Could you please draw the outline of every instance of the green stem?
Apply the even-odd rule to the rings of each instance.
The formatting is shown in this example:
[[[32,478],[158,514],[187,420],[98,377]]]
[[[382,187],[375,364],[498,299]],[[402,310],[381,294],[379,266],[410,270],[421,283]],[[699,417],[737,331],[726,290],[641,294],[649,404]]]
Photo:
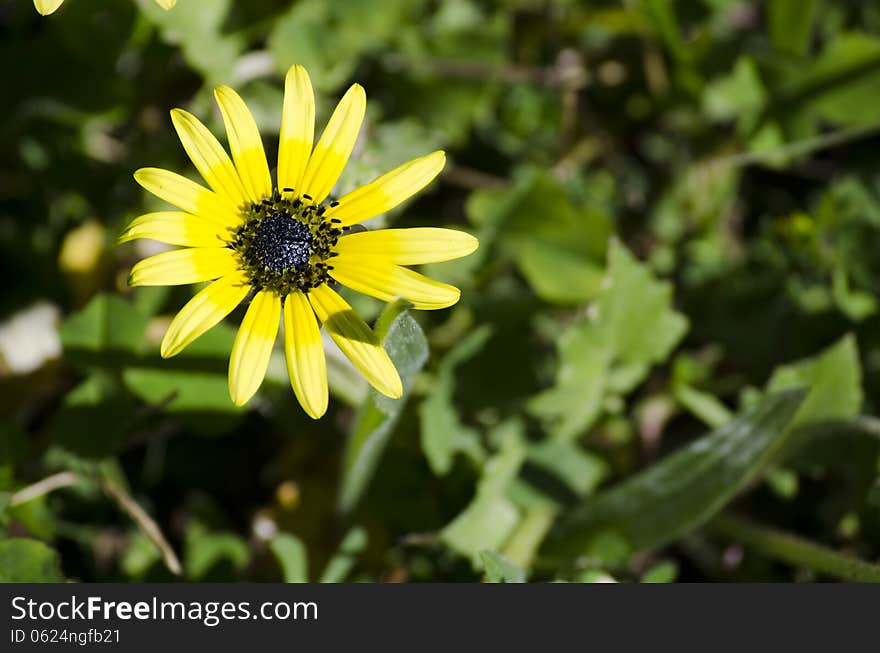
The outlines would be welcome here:
[[[712,529],[743,544],[772,557],[797,566],[807,567],[821,573],[847,581],[860,582],[880,582],[880,566],[835,551],[827,547],[811,542],[800,537],[762,526],[741,518],[723,514],[715,518],[709,525]]]

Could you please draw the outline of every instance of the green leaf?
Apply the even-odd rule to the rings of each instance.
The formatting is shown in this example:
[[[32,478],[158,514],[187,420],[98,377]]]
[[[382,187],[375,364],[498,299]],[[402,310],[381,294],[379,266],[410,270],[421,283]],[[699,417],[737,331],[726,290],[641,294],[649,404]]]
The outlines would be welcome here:
[[[359,410],[346,445],[337,507],[340,512],[347,513],[353,509],[366,490],[408,398],[415,376],[427,361],[429,350],[425,336],[415,319],[407,312],[400,312],[400,307],[392,303],[385,309],[397,314],[387,328],[384,346],[400,375],[404,390],[402,398],[396,400],[386,397],[371,389],[367,399]],[[389,323],[389,318],[380,316],[378,325]]]
[[[132,420],[131,413],[135,403],[133,398],[116,382],[103,372],[97,370],[66,396],[54,420],[52,430],[55,442],[76,455],[87,458],[98,459],[103,458],[111,454]],[[100,424],[101,428],[95,428],[95,424]]]
[[[686,384],[676,384],[674,391],[675,397],[682,406],[705,424],[711,427],[719,427],[731,419],[731,412],[718,398],[711,394],[696,389]]]
[[[421,428],[420,432],[422,449],[434,474],[442,476],[450,471],[455,452],[471,450],[479,446],[479,431],[460,422],[453,400],[456,367],[480,351],[492,333],[491,326],[483,325],[465,336],[444,358],[438,369],[437,376],[429,394],[419,407],[419,412]]]
[[[485,463],[482,477],[479,481],[474,499],[456,518],[441,531],[441,540],[455,551],[470,558],[476,566],[481,550],[499,550],[513,531],[520,519],[520,511],[505,494],[509,483],[517,476],[526,454],[522,424],[515,421],[500,424],[495,430],[495,435],[503,440],[501,450]]]
[[[609,248],[608,272],[602,291],[586,318],[580,320],[564,331],[557,342],[560,361],[554,386],[538,395],[529,404],[529,410],[549,423],[548,429],[559,438],[571,439],[590,426],[598,416],[605,396],[610,393],[624,394],[632,390],[649,372],[650,366],[664,360],[684,335],[688,327],[686,318],[672,309],[672,287],[669,283],[656,280],[646,266],[640,263],[617,241],[613,240]]]
[[[773,46],[778,51],[800,56],[805,54],[809,45],[814,21],[817,13],[818,0],[769,0],[767,7],[767,18]]]
[[[786,440],[792,420],[806,393],[802,390],[791,390],[769,396],[727,424],[594,498],[586,501],[563,518],[545,548],[552,555],[580,555],[592,549],[597,537],[615,536],[632,551],[654,549],[672,541],[704,523],[720,510],[767,465]]]
[[[133,531],[128,538],[128,544],[123,555],[120,560],[120,566],[122,570],[129,579],[136,581],[141,581],[154,564],[162,560],[161,554],[155,545],[146,535],[139,531]]]
[[[672,54],[679,59],[688,59],[688,53],[683,43],[674,9],[674,3],[664,0],[638,0],[638,6],[652,27],[659,35]]]
[[[12,538],[0,541],[0,582],[12,583],[23,582],[62,582],[64,579],[61,571],[59,557],[55,550],[36,540],[21,538]]]
[[[798,426],[813,422],[848,419],[858,415],[863,401],[862,375],[855,336],[847,335],[815,357],[780,367],[773,374],[767,386],[768,393],[794,387],[808,387],[809,391],[792,424]]]
[[[185,568],[188,578],[198,581],[205,579],[215,566],[222,564],[227,565],[235,570],[240,570],[247,565],[250,555],[246,542],[236,534],[229,532],[209,531],[205,526],[198,522],[193,522],[187,530],[185,541]]]
[[[504,556],[494,551],[486,550],[479,553],[482,562],[486,578],[489,582],[496,583],[522,583],[526,582],[526,573]]]
[[[654,565],[643,574],[641,580],[642,583],[672,583],[677,579],[679,571],[677,563],[672,560],[665,560]]]
[[[768,96],[754,59],[743,55],[737,61],[731,73],[707,85],[703,94],[703,110],[711,119],[720,121],[737,120],[740,133],[748,133],[752,128],[761,111],[765,108]]]
[[[142,12],[158,29],[163,41],[179,48],[183,56],[191,67],[202,74],[207,84],[211,86],[233,82],[236,64],[244,50],[245,42],[241,36],[225,34],[223,28],[232,5],[232,0],[189,0],[177,3],[173,11],[164,11],[151,0],[140,0],[139,4]]]
[[[837,305],[844,314],[853,321],[859,322],[877,313],[878,303],[874,295],[851,287],[846,271],[842,266],[836,266],[832,274],[832,296]]]
[[[789,74],[774,103],[776,113],[789,120],[803,119],[803,112],[842,125],[850,126],[873,125],[877,123],[876,112],[871,109],[880,96],[880,40],[865,34],[854,32],[840,35],[830,41],[828,46],[816,60],[805,66],[799,74]]]
[[[534,558],[539,548],[549,531],[557,516],[558,510],[554,505],[535,505],[528,509],[516,528],[509,538],[502,552],[507,559],[516,565],[526,570],[531,569]]]
[[[144,356],[130,362],[123,371],[123,379],[127,387],[144,402],[153,406],[161,406],[164,412],[176,415],[198,432],[208,434],[224,432],[235,427],[244,409],[233,404],[229,397],[227,374],[228,357],[235,337],[235,328],[226,324],[219,324],[191,344],[180,354],[172,359],[161,359],[157,356]]]
[[[552,244],[537,242],[533,248],[525,248],[520,251],[517,262],[522,273],[529,281],[538,296],[547,301],[558,304],[576,304],[596,296],[600,289],[605,270],[598,265],[567,249]]]
[[[73,362],[88,367],[120,367],[131,360],[131,356],[141,351],[148,318],[142,314],[130,303],[116,296],[101,294],[93,298],[85,308],[69,317],[61,326],[60,335],[66,357]]]
[[[276,558],[281,566],[285,583],[308,583],[308,566],[307,551],[304,544],[298,537],[285,533],[278,533],[269,544],[269,548]]]
[[[333,91],[348,79],[365,53],[386,43],[396,34],[408,11],[413,9],[410,0],[390,0],[383,3],[381,12],[358,0],[338,0],[334,2],[319,0],[303,0],[291,5],[290,9],[276,22],[269,36],[267,46],[274,58],[279,71],[284,72],[294,63],[302,64],[309,70],[313,83],[319,91]]]
[[[347,578],[354,566],[358,555],[366,548],[368,541],[367,533],[363,528],[358,526],[349,530],[341,542],[338,550],[328,563],[320,579],[320,583],[341,583]]]
[[[528,171],[519,176],[510,188],[475,191],[468,199],[467,210],[469,217],[476,225],[493,231],[502,255],[513,260],[536,293],[545,301],[562,304],[575,304],[595,297],[601,282],[601,266],[611,232],[611,221],[599,211],[574,204],[555,180],[546,173]]]
[[[528,460],[560,478],[575,494],[582,497],[592,493],[608,474],[608,465],[599,457],[581,448],[577,443],[548,439],[529,448]]]

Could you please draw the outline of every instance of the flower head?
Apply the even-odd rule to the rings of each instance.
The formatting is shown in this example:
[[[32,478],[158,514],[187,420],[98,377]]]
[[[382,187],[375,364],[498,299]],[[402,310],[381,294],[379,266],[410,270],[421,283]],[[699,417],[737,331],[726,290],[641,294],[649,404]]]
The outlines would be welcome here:
[[[214,281],[191,299],[173,319],[160,347],[163,358],[175,355],[249,298],[250,302],[234,342],[229,365],[229,391],[234,404],[243,405],[256,393],[264,377],[281,322],[290,383],[303,409],[316,420],[326,412],[328,397],[325,360],[318,322],[377,391],[394,398],[402,396],[401,380],[375,334],[332,287],[336,282],[385,301],[401,296],[418,309],[442,309],[459,301],[459,289],[432,280],[403,266],[448,260],[467,255],[478,247],[477,239],[461,231],[432,228],[387,229],[353,232],[350,227],[395,207],[431,182],[445,165],[445,153],[437,151],[404,164],[334,201],[328,198],[353,149],[364,116],[366,101],[362,86],[353,85],[339,102],[320,138],[314,143],[314,94],[306,69],[293,65],[286,77],[277,171],[278,185],[273,184],[257,125],[242,99],[228,86],[214,91],[225,124],[232,159],[200,120],[180,109],[172,110],[172,122],[190,158],[210,189],[172,172],[154,168],[139,169],[134,177],[142,187],[181,210],[145,214],[131,223],[119,241],[147,238],[185,247],[146,258],[132,267],[131,285],[175,285]]]

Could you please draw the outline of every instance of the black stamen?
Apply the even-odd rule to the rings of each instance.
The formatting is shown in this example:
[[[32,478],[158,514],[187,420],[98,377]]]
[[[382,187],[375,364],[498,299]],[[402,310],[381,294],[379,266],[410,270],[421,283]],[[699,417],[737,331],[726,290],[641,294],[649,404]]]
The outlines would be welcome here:
[[[312,234],[308,227],[285,212],[275,210],[260,222],[254,235],[254,252],[268,269],[280,273],[293,268],[300,269],[308,265],[311,249]]]

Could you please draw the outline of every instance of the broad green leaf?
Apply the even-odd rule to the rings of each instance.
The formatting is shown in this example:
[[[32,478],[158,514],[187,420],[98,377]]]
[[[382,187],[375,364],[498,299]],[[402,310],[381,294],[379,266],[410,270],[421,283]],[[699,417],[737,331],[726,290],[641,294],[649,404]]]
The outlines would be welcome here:
[[[102,371],[96,371],[66,396],[54,420],[52,430],[55,442],[76,455],[88,458],[100,459],[110,455],[126,430],[132,423],[131,413],[135,403],[134,399],[115,381]],[[101,424],[100,428],[96,428],[96,424]]]
[[[843,420],[857,416],[863,403],[862,376],[857,346],[854,336],[847,335],[815,357],[780,367],[773,374],[767,386],[767,392],[774,392],[793,387],[805,387],[810,390],[792,423],[797,426],[820,421]]]
[[[120,560],[120,566],[125,575],[133,581],[141,581],[154,564],[162,560],[161,554],[153,542],[144,534],[140,531],[133,531],[128,538],[128,544]]]
[[[593,492],[608,474],[608,465],[598,456],[582,449],[577,443],[548,439],[543,442],[534,445],[529,448],[528,461],[534,463],[558,477],[576,494],[582,497]]]
[[[529,405],[530,412],[548,421],[551,432],[558,438],[571,439],[590,426],[599,414],[603,400],[608,393],[627,394],[648,374],[651,366],[664,360],[687,331],[688,325],[686,318],[672,309],[672,288],[669,283],[656,280],[647,267],[639,262],[615,239],[609,248],[608,272],[601,292],[586,318],[581,319],[563,332],[558,341],[559,361],[555,385],[534,398]]]
[[[153,0],[139,0],[140,9],[150,22],[156,25],[163,41],[173,46],[178,46],[187,63],[204,77],[206,83],[210,86],[233,83],[236,64],[244,50],[245,40],[239,35],[225,33],[224,29],[233,0],[189,0],[177,3],[173,11],[166,11],[157,6]]]
[[[349,530],[344,537],[337,551],[327,564],[320,578],[320,583],[339,583],[346,580],[354,566],[358,555],[366,548],[368,541],[368,534],[362,527],[356,526]]]
[[[720,121],[736,120],[741,133],[748,133],[752,128],[761,111],[765,108],[768,96],[754,59],[744,55],[737,60],[732,73],[707,85],[704,90],[702,99],[703,109],[709,118]]]
[[[148,318],[140,313],[132,304],[117,296],[102,294],[96,296],[87,306],[64,321],[60,329],[60,333],[65,355],[68,359],[78,364],[89,367],[97,366],[104,367],[121,366],[131,361],[131,357],[141,352]]]
[[[673,560],[664,560],[654,565],[643,574],[641,578],[641,583],[671,583],[676,581],[679,571],[678,564]]]
[[[0,541],[0,582],[10,583],[27,582],[60,582],[64,580],[60,566],[59,557],[56,551],[45,544],[36,540],[21,538],[12,538]]]
[[[495,233],[494,239],[502,254],[514,261],[533,289],[544,300],[555,303],[574,304],[596,297],[601,279],[600,270],[611,232],[611,224],[608,218],[597,210],[575,205],[556,181],[547,174],[528,171],[518,177],[511,188],[476,191],[470,196],[466,207],[469,217],[474,224]]]
[[[285,583],[308,583],[308,566],[307,551],[304,544],[298,537],[285,533],[279,533],[269,542],[269,547],[281,566]]]
[[[280,72],[285,72],[292,63],[302,64],[309,70],[314,86],[321,91],[332,91],[348,80],[362,57],[369,51],[386,44],[397,32],[408,10],[413,10],[412,3],[405,0],[393,0],[383,3],[381,12],[358,0],[340,0],[333,2],[318,0],[304,0],[292,4],[287,12],[275,22],[267,44]]]
[[[536,242],[534,247],[522,249],[519,254],[518,265],[523,274],[529,281],[538,296],[550,302],[561,304],[575,304],[594,297],[598,294],[605,271],[598,265],[569,250],[552,244]]]
[[[227,374],[228,359],[235,336],[235,329],[228,324],[220,323],[190,345],[180,354],[171,359],[161,359],[156,354],[131,361],[123,371],[123,379],[127,387],[142,400],[151,406],[161,406],[163,411],[176,415],[198,432],[208,434],[225,432],[235,427],[244,409],[234,405],[229,397]]]
[[[371,389],[367,399],[359,410],[346,445],[337,506],[340,512],[346,513],[353,509],[367,488],[395,426],[405,405],[415,376],[427,361],[428,345],[424,334],[415,319],[407,312],[400,312],[400,308],[393,303],[385,310],[397,313],[387,330],[384,341],[384,346],[400,375],[404,390],[403,398],[395,400],[383,396]],[[390,321],[380,316],[379,326]]]
[[[62,325],[61,335],[67,357],[84,367],[111,370],[121,369],[123,379],[129,390],[146,402],[182,416],[197,430],[207,432],[229,430],[236,422],[229,419],[229,413],[242,412],[229,400],[226,379],[229,352],[236,332],[227,324],[217,325],[190,345],[183,353],[171,359],[160,359],[157,346],[148,351],[144,346],[144,335],[149,320],[127,301],[111,295],[99,295],[81,311],[73,315]],[[82,392],[89,390],[89,385]]]
[[[445,356],[438,370],[436,378],[430,392],[419,408],[421,430],[420,431],[422,449],[434,473],[443,477],[451,468],[455,452],[471,450],[479,446],[479,434],[474,428],[464,425],[460,420],[453,401],[455,368],[461,363],[476,354],[483,346],[491,334],[491,328],[487,325],[483,325],[467,335]]]
[[[47,495],[42,495],[26,502],[7,507],[6,516],[17,524],[25,529],[29,535],[48,541],[56,535],[56,515],[50,507]]]
[[[233,570],[240,570],[246,565],[250,557],[249,549],[246,542],[239,536],[230,532],[210,531],[202,524],[198,522],[192,522],[186,531],[184,566],[188,578],[198,581],[204,580],[215,567],[222,564],[227,566]]]
[[[562,518],[545,549],[552,555],[580,555],[595,549],[596,539],[610,536],[620,540],[631,552],[653,549],[672,541],[704,523],[720,510],[769,463],[785,442],[793,419],[806,394],[804,390],[790,390],[769,396],[714,432],[694,442],[608,490],[585,502]]]
[[[526,573],[504,556],[494,551],[488,550],[480,551],[480,558],[482,562],[486,578],[489,582],[496,583],[522,583],[526,582]]]
[[[880,40],[863,33],[852,32],[839,35],[830,41],[827,47],[818,58],[796,74],[788,74],[774,102],[776,113],[790,122],[794,120],[803,120],[807,116],[814,116],[842,125],[873,125],[877,123],[876,112],[872,110],[873,104],[880,96],[880,80],[877,73],[880,69]]]
[[[837,266],[832,273],[832,297],[841,311],[851,320],[859,322],[877,313],[878,307],[878,301],[874,295],[851,287],[846,271],[842,266]]]
[[[767,18],[772,41],[775,49],[781,52],[800,56],[805,54],[809,45],[813,26],[819,4],[818,0],[768,0],[767,5]]]
[[[495,433],[503,438],[502,449],[485,463],[482,477],[479,481],[474,499],[456,518],[441,531],[441,540],[455,551],[470,558],[475,565],[480,552],[486,550],[499,550],[513,531],[520,519],[520,511],[506,495],[507,486],[517,475],[526,455],[521,424],[517,422],[508,422],[496,427]]]

